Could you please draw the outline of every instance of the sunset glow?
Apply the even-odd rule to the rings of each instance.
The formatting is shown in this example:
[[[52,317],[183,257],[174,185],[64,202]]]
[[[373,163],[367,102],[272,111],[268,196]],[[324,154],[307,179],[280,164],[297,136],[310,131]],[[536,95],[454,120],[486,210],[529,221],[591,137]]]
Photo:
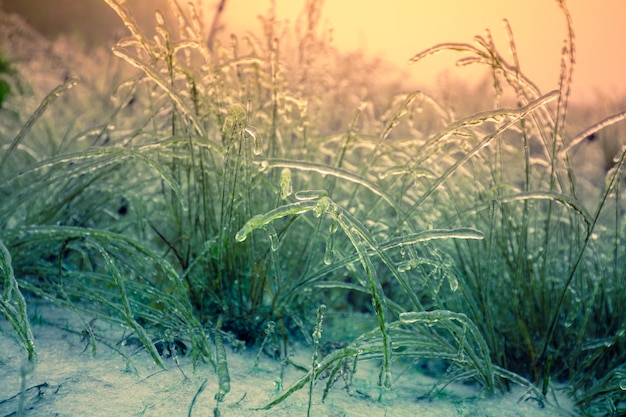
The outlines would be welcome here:
[[[422,50],[443,42],[472,42],[475,35],[484,35],[486,28],[490,30],[495,43],[504,54],[508,54],[508,41],[503,19],[510,21],[515,38],[522,71],[533,80],[545,92],[558,87],[561,51],[567,32],[565,19],[557,3],[543,0],[530,0],[523,2],[488,0],[473,2],[462,0],[447,0],[435,3],[422,1],[396,0],[385,2],[359,2],[352,0],[334,0],[324,2],[321,25],[332,28],[334,45],[342,50],[364,50],[370,54],[384,58],[407,69],[409,58]],[[626,2],[609,0],[601,2],[571,1],[567,3],[574,25],[577,59],[574,76],[573,95],[574,100],[593,98],[598,91],[616,99],[625,92],[626,56],[626,26],[622,23],[626,12]],[[270,6],[270,1],[258,1],[253,8],[247,0],[229,0],[224,17],[231,31],[257,30],[259,26],[256,16],[265,13]],[[411,75],[423,83],[431,83],[442,70],[452,68],[458,56],[450,55],[432,58],[409,68]],[[295,22],[306,1],[276,0],[278,18]],[[461,69],[454,73],[461,77],[468,71]]]

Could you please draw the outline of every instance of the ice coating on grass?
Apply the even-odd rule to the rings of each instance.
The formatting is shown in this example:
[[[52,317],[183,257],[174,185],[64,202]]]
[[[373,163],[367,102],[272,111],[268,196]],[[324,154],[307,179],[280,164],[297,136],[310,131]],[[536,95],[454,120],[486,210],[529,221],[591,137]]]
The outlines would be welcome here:
[[[307,201],[316,200],[322,197],[328,196],[326,190],[302,190],[304,191],[299,191],[295,193],[295,196],[296,200],[303,201]]]
[[[257,129],[251,126],[246,126],[245,131],[252,139],[253,143],[252,150],[255,156],[260,156],[263,152],[263,137]]]
[[[260,173],[267,171],[269,167],[269,164],[267,160],[263,160],[258,163],[259,167],[258,169]]]
[[[262,228],[277,219],[290,215],[298,215],[313,210],[317,207],[317,203],[314,201],[301,201],[299,202],[293,203],[278,207],[264,214],[254,216],[248,220],[235,236],[235,240],[238,242],[243,242],[247,237],[247,235],[257,228]]]
[[[156,11],[155,9],[155,18],[159,26],[163,26],[165,23],[165,21],[163,15],[161,11],[157,9]]]
[[[326,244],[324,258],[323,260],[326,265],[332,264],[334,257],[335,235],[339,227],[339,222],[334,218],[329,225],[329,232],[328,236],[326,240]]]
[[[443,320],[450,319],[450,314],[445,314],[448,312],[442,311],[436,311],[416,312],[408,312],[400,313],[399,318],[401,322],[409,324],[418,322],[430,325],[438,323]]]
[[[392,167],[378,174],[378,178],[381,180],[394,176],[410,174],[415,178],[436,178],[436,174],[431,170],[425,168],[419,167]]]
[[[321,216],[323,212],[324,213],[327,212],[331,207],[333,203],[331,199],[327,197],[323,197],[318,200],[317,199],[317,204],[313,210],[313,214],[317,217]]]
[[[270,246],[272,251],[275,252],[278,250],[280,242],[276,232],[273,226],[270,225],[266,225],[265,228],[268,234],[268,237],[270,241]]]
[[[414,268],[418,265],[419,265],[419,261],[415,259],[399,263],[397,267],[398,272],[402,273],[410,270]]]
[[[339,225],[337,221],[335,220],[333,220],[330,225],[329,228],[329,233],[332,234],[336,233],[339,227]]]
[[[458,279],[453,275],[448,275],[449,285],[450,285],[450,289],[452,292],[456,292],[458,290],[459,286]]]
[[[327,265],[333,264],[332,263],[334,259],[334,234],[330,234],[327,239],[326,242],[325,252],[323,261]]]
[[[255,215],[246,222],[243,227],[239,230],[235,236],[235,240],[238,242],[242,242],[246,240],[247,237],[253,230],[263,226],[264,215]]]

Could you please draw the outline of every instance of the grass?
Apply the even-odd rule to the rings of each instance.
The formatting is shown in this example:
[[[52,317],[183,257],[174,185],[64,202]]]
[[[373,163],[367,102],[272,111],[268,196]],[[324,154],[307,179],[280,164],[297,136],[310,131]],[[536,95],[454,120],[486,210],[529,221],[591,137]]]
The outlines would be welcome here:
[[[0,78],[0,109],[3,103],[7,96],[11,95],[11,85],[4,77],[11,77],[15,72],[10,63],[3,55],[0,50],[0,76],[3,78]]]
[[[474,44],[440,44],[413,57],[415,63],[441,51],[463,54],[459,63],[486,66],[493,86],[494,107],[457,118],[426,91],[403,92],[401,84],[375,85],[367,76],[377,66],[362,59],[342,56],[328,46],[325,33],[319,29],[319,2],[311,1],[306,32],[291,32],[269,15],[261,19],[263,35],[232,36],[227,43],[202,41],[215,28],[204,28],[194,12],[185,14],[175,1],[170,2],[172,22],[156,13],[156,36],[148,39],[121,1],[108,0],[131,34],[117,43],[112,52],[137,70],[136,75],[118,83],[118,73],[109,76],[117,103],[100,105],[100,121],[91,116],[73,123],[66,112],[99,93],[101,85],[75,93],[73,77],[53,91],[28,116],[17,106],[27,97],[7,96],[5,104],[15,110],[18,135],[3,135],[0,165],[2,310],[32,362],[37,359],[23,292],[49,299],[78,313],[88,329],[88,317],[98,317],[131,328],[158,364],[163,364],[154,340],[188,340],[196,362],[210,362],[218,376],[215,415],[230,386],[224,343],[273,346],[286,361],[289,345],[302,332],[315,348],[311,367],[299,382],[281,392],[266,408],[286,400],[295,391],[314,384],[325,370],[330,373],[325,393],[349,363],[372,359],[380,362],[380,395],[392,388],[394,365],[413,366],[425,359],[442,359],[448,368],[433,393],[456,381],[473,381],[493,393],[514,384],[526,386],[540,402],[549,402],[556,382],[563,382],[585,415],[619,415],[626,407],[624,258],[622,253],[624,224],[621,174],[626,153],[621,149],[597,201],[582,201],[571,152],[587,136],[625,119],[622,112],[567,138],[569,93],[575,59],[573,25],[564,2],[559,3],[567,24],[559,88],[544,95],[520,70],[511,28],[507,26],[513,63],[505,60],[489,37],[477,37]],[[343,313],[370,312],[372,328],[323,358],[318,356],[324,317]],[[189,408],[189,415],[206,385],[201,385]]]

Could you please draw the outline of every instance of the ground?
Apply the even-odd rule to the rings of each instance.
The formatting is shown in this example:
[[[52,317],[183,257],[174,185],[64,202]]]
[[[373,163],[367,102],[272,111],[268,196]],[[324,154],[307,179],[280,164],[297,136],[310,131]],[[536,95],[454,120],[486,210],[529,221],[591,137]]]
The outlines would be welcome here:
[[[0,320],[0,350],[3,354],[0,360],[0,417],[17,415],[22,389],[24,416],[188,416],[190,406],[203,381],[207,380],[205,388],[196,398],[191,415],[196,416],[211,415],[216,405],[217,377],[209,365],[201,364],[194,369],[190,356],[180,356],[177,361],[166,357],[164,370],[155,365],[145,350],[132,346],[123,346],[118,343],[124,335],[124,329],[97,320],[93,323],[95,331],[102,341],[98,343],[95,355],[85,340],[84,326],[75,314],[46,303],[31,303],[30,308],[36,323],[33,328],[38,352],[38,364],[33,368],[25,359],[25,353],[18,345],[7,322]],[[559,407],[548,405],[543,407],[520,388],[502,395],[488,395],[471,385],[454,386],[432,399],[419,399],[431,389],[435,380],[414,369],[395,371],[393,388],[381,394],[376,384],[378,368],[376,363],[359,363],[349,391],[342,380],[337,381],[325,402],[320,401],[326,380],[317,383],[312,398],[312,416],[319,416],[463,416],[572,416],[571,405],[564,396],[559,396]],[[280,383],[281,363],[264,355],[259,356],[259,365],[255,367],[258,349],[249,348],[237,353],[226,347],[232,388],[218,407],[222,416],[305,416],[308,408],[308,388],[302,388],[282,403],[269,410],[259,410],[304,374],[291,365],[284,368],[284,381]],[[303,345],[293,345],[293,361],[305,367],[311,362],[311,348]],[[127,355],[129,362],[105,343]]]

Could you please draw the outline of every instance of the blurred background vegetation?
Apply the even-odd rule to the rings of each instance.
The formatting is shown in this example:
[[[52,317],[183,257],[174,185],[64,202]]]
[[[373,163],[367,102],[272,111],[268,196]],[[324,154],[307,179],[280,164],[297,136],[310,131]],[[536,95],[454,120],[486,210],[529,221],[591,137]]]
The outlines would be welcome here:
[[[115,37],[119,37],[120,31],[124,30],[124,25],[112,9],[103,0],[0,0],[0,6],[5,12],[18,14],[31,26],[47,38],[54,39],[61,35],[71,35],[92,46],[103,44],[109,41]],[[144,27],[149,28],[154,27],[154,9],[169,10],[166,0],[153,0],[149,1],[135,0],[127,0],[128,5],[133,11],[136,18]]]

